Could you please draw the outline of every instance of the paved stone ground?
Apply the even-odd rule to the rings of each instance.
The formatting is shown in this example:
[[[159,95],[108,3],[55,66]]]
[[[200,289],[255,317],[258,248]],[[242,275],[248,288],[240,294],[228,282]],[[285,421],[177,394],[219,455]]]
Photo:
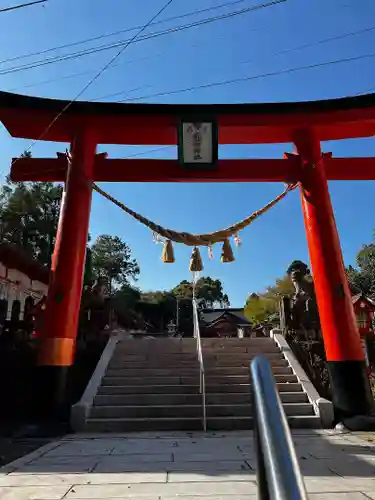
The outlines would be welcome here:
[[[211,433],[171,433],[118,434],[114,435],[74,435],[49,443],[38,450],[0,469],[0,500],[61,500],[112,499],[171,500],[181,496],[181,500],[252,500],[256,498],[256,465],[251,432]],[[345,500],[375,499],[375,443],[366,439],[366,435],[336,434],[326,431],[306,431],[293,431],[294,440],[310,498],[315,500],[339,498]]]

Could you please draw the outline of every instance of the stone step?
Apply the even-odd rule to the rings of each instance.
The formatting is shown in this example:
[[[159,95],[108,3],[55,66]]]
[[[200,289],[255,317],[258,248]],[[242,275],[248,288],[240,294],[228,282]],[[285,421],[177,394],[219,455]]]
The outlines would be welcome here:
[[[85,431],[89,433],[105,433],[118,432],[116,433],[143,431],[185,431],[202,430],[203,428],[202,418],[189,418],[165,418],[161,419],[157,418],[153,419],[147,418],[119,418],[115,419],[89,418],[86,424]]]
[[[216,338],[206,338],[202,337],[201,342],[203,347],[213,346],[220,345],[243,345],[262,346],[262,347],[270,345],[276,345],[274,339],[267,337],[260,337],[252,338],[248,337],[242,338],[228,338],[224,339]]]
[[[185,385],[180,384],[174,385],[169,385],[164,384],[160,385],[113,385],[101,385],[98,391],[98,395],[104,395],[121,394],[119,395],[134,394],[197,394],[199,391],[199,384]]]
[[[91,432],[166,431],[177,430],[202,430],[202,396],[199,391],[200,371],[197,356],[195,339],[127,339],[118,344],[94,401],[85,430]],[[253,425],[251,397],[250,362],[255,356],[264,355],[270,362],[283,407],[291,427],[310,428],[320,428],[320,420],[315,414],[312,406],[287,361],[272,338],[250,339],[206,339],[202,339],[205,373],[207,430],[251,429]]]
[[[229,417],[212,417],[207,420],[207,430],[240,430],[253,429],[253,417]],[[290,428],[299,428],[303,429],[312,428],[316,429],[321,428],[320,418],[315,415],[302,415],[300,416],[288,416],[287,419]]]
[[[106,377],[147,377],[154,376],[158,377],[177,376],[199,376],[199,365],[195,367],[160,368],[150,368],[134,369],[126,367],[119,369],[109,369],[106,373]],[[206,376],[211,376],[215,377],[233,375],[250,375],[250,365],[248,366],[240,367],[205,367]],[[293,373],[292,369],[288,366],[286,367],[272,366],[272,372],[276,375],[284,375]]]
[[[172,357],[145,357],[141,360],[137,359],[133,360],[131,356],[120,358],[114,357],[108,365],[110,369],[123,368],[152,368],[163,367],[167,368],[180,367],[180,366],[185,367],[193,366],[199,362],[195,354],[194,357],[186,359],[179,357],[176,358]],[[219,356],[204,356],[204,362],[205,366],[221,366],[225,367],[236,366],[248,366],[255,356],[245,353],[245,356],[217,355]],[[284,357],[281,353],[270,353],[265,356],[272,366],[287,366],[288,364]]]
[[[222,376],[249,375],[250,373],[250,364],[246,366],[225,367],[209,366],[204,365],[204,368],[206,377],[215,376],[219,376],[224,375]],[[272,366],[272,371],[274,375],[279,375],[292,374],[293,372],[292,368],[288,365],[284,366]]]
[[[185,376],[190,377],[199,376],[199,366],[197,363],[196,366],[185,367],[169,368],[150,368],[150,367],[134,369],[125,367],[118,369],[110,369],[106,371],[105,377],[154,377],[172,377]]]
[[[92,407],[90,414],[90,418],[153,418],[176,417],[197,417],[201,416],[203,411],[201,403],[196,405],[176,405],[172,406],[168,405],[160,406],[96,406]],[[226,416],[235,416],[239,417],[252,415],[252,405],[250,404],[206,405],[206,411],[207,417]],[[284,403],[283,407],[286,415],[314,415],[313,408],[310,403]]]
[[[232,384],[237,384],[250,383],[250,374],[244,375],[228,375],[212,376],[209,372],[205,376],[205,382],[206,386],[209,385]],[[292,373],[286,374],[274,374],[274,378],[276,382],[298,382],[297,376]]]
[[[247,355],[243,357],[235,356],[219,356],[209,357],[205,355],[203,358],[205,366],[231,367],[242,366],[249,366],[251,362],[256,356],[249,355],[245,354]],[[271,366],[288,366],[288,362],[280,352],[275,354],[270,354],[266,357]]]
[[[202,396],[198,391],[199,387],[195,387],[195,393],[191,394],[155,394],[151,393],[145,394],[118,394],[96,395],[94,405],[97,406],[135,406],[184,405],[202,405]],[[240,393],[206,393],[206,405],[212,405],[246,404],[250,401],[251,395],[249,391]],[[303,392],[280,392],[280,398],[283,403],[308,403],[307,395]]]
[[[127,347],[138,346],[145,346],[154,345],[163,348],[171,347],[191,346],[195,347],[197,342],[195,338],[169,338],[139,339],[132,339],[130,338],[121,340],[117,345]],[[254,338],[246,337],[241,339],[237,337],[235,338],[227,338],[223,339],[219,338],[213,338],[201,337],[201,342],[203,346],[220,345],[252,345],[263,346],[276,343],[271,337],[258,337]]]
[[[133,385],[148,385],[176,385],[180,384],[195,385],[199,385],[199,375],[193,377],[189,376],[154,376],[120,377],[105,376],[103,379],[103,385]],[[205,378],[206,386],[210,385],[231,384],[248,384],[250,378],[249,374],[245,375],[231,375],[211,376],[209,373]],[[277,374],[273,376],[277,382],[289,382],[294,383],[298,381],[296,376],[293,374]]]
[[[163,394],[167,395],[172,394],[197,394],[199,391],[199,384],[187,385],[177,384],[179,385],[133,385],[101,385],[98,392],[99,395],[128,395],[139,394]],[[207,393],[243,393],[247,394],[251,391],[251,386],[249,383],[245,384],[233,384],[229,385],[225,384],[215,385],[206,385],[206,389]],[[298,383],[277,383],[276,387],[280,393],[286,392],[291,393],[291,392],[295,393],[302,392],[302,386]]]
[[[196,349],[197,343],[196,339],[170,339],[127,339],[120,341],[117,345],[118,348],[130,350],[138,350],[157,349],[165,352],[172,350],[176,351],[176,352],[189,349]],[[219,347],[226,348],[241,347],[264,348],[277,345],[273,339],[269,338],[246,338],[242,339],[234,338],[229,339],[207,338],[201,338],[201,344],[204,349],[206,348]]]
[[[131,347],[126,347],[119,345],[116,349],[115,356],[124,356],[128,355],[137,356],[157,356],[155,355],[164,356],[196,356],[197,349],[196,345],[182,348],[178,350],[174,348],[160,348],[156,346],[139,347],[135,346]],[[249,354],[278,353],[282,352],[276,344],[271,344],[266,346],[236,345],[227,346],[217,345],[202,348],[204,355],[229,354],[233,355],[238,354],[251,353]]]
[[[270,345],[263,347],[239,346],[235,346],[228,348],[224,346],[215,346],[208,348],[202,348],[203,356],[240,356],[251,355],[276,354],[283,354],[277,345]]]
[[[185,360],[172,359],[168,361],[157,359],[146,359],[142,361],[133,361],[117,359],[114,360],[109,363],[108,368],[112,370],[115,370],[127,368],[128,369],[157,368],[173,369],[178,368],[186,368],[198,366],[198,361],[196,357],[194,360],[185,361]],[[216,367],[218,368],[250,366],[251,358],[246,357],[240,361],[238,358],[228,359],[204,358],[204,366],[209,367]],[[288,366],[287,360],[280,356],[274,359],[268,359],[271,366]]]
[[[156,418],[137,418],[129,419],[125,418],[111,419],[106,419],[90,418],[87,423],[86,432],[93,433],[119,432],[148,431],[168,431],[181,430],[190,431],[203,429],[203,423],[202,418],[172,418],[171,417],[162,419]],[[253,417],[243,417],[239,418],[235,417],[212,417],[207,420],[207,430],[242,430],[253,429]],[[314,415],[292,417],[286,417],[290,427],[303,429],[312,428],[320,428],[320,418]]]

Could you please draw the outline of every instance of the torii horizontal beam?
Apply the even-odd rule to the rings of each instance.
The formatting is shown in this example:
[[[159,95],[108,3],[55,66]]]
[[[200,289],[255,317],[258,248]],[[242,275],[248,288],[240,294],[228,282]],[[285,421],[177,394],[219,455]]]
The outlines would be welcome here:
[[[177,128],[181,120],[202,121],[216,121],[219,128],[219,144],[230,144],[293,143],[299,130],[312,126],[320,141],[375,136],[375,94],[308,102],[282,102],[230,104],[160,104],[69,101],[43,98],[0,92],[0,120],[12,137],[70,143],[73,136],[80,130],[90,128],[95,135],[97,144],[170,145],[175,145],[177,141]]]
[[[177,160],[153,159],[107,159],[105,155],[101,154],[96,156],[94,168],[94,181],[101,182],[295,182],[300,180],[302,165],[299,155],[288,155],[283,159],[225,159],[219,160],[217,168],[208,170],[190,170],[182,167]],[[10,178],[14,181],[38,181],[65,182],[67,170],[67,162],[65,156],[59,154],[56,159],[42,158],[17,158],[13,159]],[[326,156],[326,173],[328,180],[375,180],[375,158],[333,158],[327,152]]]

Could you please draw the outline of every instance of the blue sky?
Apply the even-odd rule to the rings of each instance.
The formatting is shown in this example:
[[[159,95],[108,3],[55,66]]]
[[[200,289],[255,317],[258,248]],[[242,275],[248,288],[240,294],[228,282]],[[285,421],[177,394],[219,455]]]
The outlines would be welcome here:
[[[119,96],[104,100],[112,100],[143,96],[213,82],[244,77],[360,55],[373,54],[375,38],[375,3],[371,0],[288,0],[281,4],[239,16],[131,45],[124,52],[117,63],[89,88],[82,98],[88,100],[122,92]],[[50,0],[46,5],[0,14],[0,61],[29,53],[144,24],[163,6],[164,0]],[[137,211],[163,225],[182,231],[203,232],[221,229],[258,209],[284,189],[280,184],[124,184],[102,185],[112,194]],[[233,305],[242,307],[249,292],[262,290],[284,272],[293,258],[309,261],[298,192],[294,192],[241,234],[243,245],[237,250],[235,264],[219,263],[220,248],[215,248],[215,261],[210,262],[204,250],[205,274],[221,279]],[[153,102],[176,103],[250,102],[322,99],[357,94],[375,87],[375,55],[361,60],[229,85],[146,99]],[[104,233],[118,235],[128,242],[142,270],[138,284],[144,290],[167,289],[190,277],[188,269],[190,249],[178,246],[175,250],[177,261],[174,265],[163,265],[160,260],[162,247],[155,244],[149,231],[95,194],[93,201],[90,232],[94,236]],[[82,58],[1,76],[1,71],[39,59],[41,55],[0,64],[0,89],[56,98],[74,98],[91,77],[116,53],[116,49]],[[329,184],[346,263],[353,263],[360,245],[370,241],[374,225],[374,182],[337,182]],[[261,157],[280,158],[283,153],[292,149],[292,144],[250,146],[227,146],[220,149],[221,157]],[[323,149],[339,156],[375,156],[375,139],[323,143]],[[1,180],[8,172],[11,157],[21,153],[30,142],[10,138],[5,129],[0,127]],[[175,0],[159,19],[224,4],[226,0]],[[236,5],[148,28],[147,33],[256,5],[260,0],[245,0]],[[52,52],[47,56],[60,55],[133,36],[134,31],[87,44]],[[100,151],[107,151],[111,157],[121,157],[148,150],[140,147],[100,145]],[[66,145],[39,142],[33,149],[34,156],[49,156],[65,149]],[[368,32],[325,43],[316,43],[325,39],[368,28]],[[177,151],[171,148],[142,157],[174,158]],[[17,2],[0,0],[0,8]],[[75,73],[91,72],[80,76],[66,78]]]

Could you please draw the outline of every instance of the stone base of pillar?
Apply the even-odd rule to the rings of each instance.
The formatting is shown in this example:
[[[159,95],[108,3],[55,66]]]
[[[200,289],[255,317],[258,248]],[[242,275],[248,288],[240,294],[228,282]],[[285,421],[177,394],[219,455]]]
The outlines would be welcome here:
[[[343,419],[342,423],[345,429],[349,431],[356,432],[371,432],[375,431],[375,416],[361,415],[357,415],[357,416],[345,419]]]
[[[41,420],[61,422],[68,421],[70,408],[68,394],[68,383],[69,367],[65,366],[37,366],[35,375],[36,403],[36,411],[38,420]]]
[[[335,423],[341,422],[360,416],[375,416],[375,405],[371,390],[367,372],[366,361],[327,361],[327,366],[330,378],[332,398],[335,414]]]

